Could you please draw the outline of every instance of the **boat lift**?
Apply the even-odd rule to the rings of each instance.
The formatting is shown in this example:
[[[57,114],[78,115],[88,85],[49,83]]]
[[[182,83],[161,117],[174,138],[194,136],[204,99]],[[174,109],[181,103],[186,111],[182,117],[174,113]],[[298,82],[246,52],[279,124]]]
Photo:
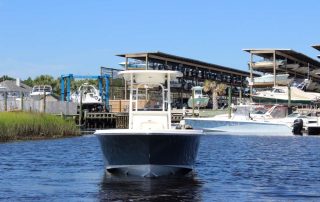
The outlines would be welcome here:
[[[84,76],[78,75],[68,74],[66,75],[61,75],[60,83],[61,95],[61,101],[65,101],[69,102],[72,100],[70,99],[71,93],[71,80],[74,79],[96,79],[98,80],[99,94],[102,98],[105,104],[106,110],[109,105],[109,80],[110,76],[107,74],[96,76]],[[65,98],[65,81],[66,83],[66,101]]]

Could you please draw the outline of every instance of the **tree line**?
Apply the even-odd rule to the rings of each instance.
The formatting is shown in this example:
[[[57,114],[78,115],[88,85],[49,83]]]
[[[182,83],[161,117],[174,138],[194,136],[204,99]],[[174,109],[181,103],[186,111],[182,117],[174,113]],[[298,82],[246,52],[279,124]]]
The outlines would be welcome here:
[[[30,77],[24,80],[22,80],[22,83],[31,87],[38,85],[49,85],[52,87],[54,95],[60,95],[61,90],[60,87],[60,82],[61,78],[60,77],[54,78],[53,76],[49,75],[40,75],[38,76],[37,76],[33,79]],[[76,91],[82,84],[87,83],[90,85],[94,85],[94,86],[98,87],[98,80],[94,79],[83,79],[79,80],[73,79],[71,82],[71,91]],[[119,87],[123,86],[122,81],[121,79],[111,79],[110,82],[111,86],[115,87],[119,86]],[[4,76],[0,77],[0,82],[7,80],[15,80],[15,78],[13,78],[7,75],[2,75]]]
[[[50,75],[41,75],[39,76],[38,76],[33,79],[29,77],[25,80],[21,81],[25,84],[31,87],[35,86],[36,85],[49,85],[52,87],[54,95],[60,95],[60,77],[56,78]],[[218,96],[223,95],[228,86],[222,83],[219,83],[215,81],[209,80],[205,80],[203,87],[204,87],[204,92],[209,93],[211,92],[211,97],[213,104],[212,106],[214,110],[218,108]],[[77,80],[73,79],[71,83],[71,91],[76,91],[82,84],[87,83],[91,85],[98,86],[98,80],[92,79],[87,79]],[[123,87],[124,85],[122,79],[116,78],[118,79],[111,79],[109,84],[113,87]],[[9,80],[14,80],[14,78],[5,75],[1,77],[0,76],[0,81]]]

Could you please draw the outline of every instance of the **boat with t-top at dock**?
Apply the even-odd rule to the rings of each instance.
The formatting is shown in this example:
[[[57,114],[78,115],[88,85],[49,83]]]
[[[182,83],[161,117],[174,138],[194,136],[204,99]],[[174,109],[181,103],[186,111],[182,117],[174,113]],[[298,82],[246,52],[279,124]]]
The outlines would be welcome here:
[[[278,136],[293,136],[292,129],[289,124],[282,122],[277,119],[272,118],[272,119],[267,118],[259,114],[252,113],[255,106],[251,105],[238,105],[233,108],[234,114],[233,112],[231,116],[227,114],[214,116],[215,117],[189,117],[184,119],[186,123],[196,129],[202,129],[211,134],[216,135],[255,135]],[[263,115],[269,115],[273,112],[269,110]],[[273,111],[276,108],[272,108]]]

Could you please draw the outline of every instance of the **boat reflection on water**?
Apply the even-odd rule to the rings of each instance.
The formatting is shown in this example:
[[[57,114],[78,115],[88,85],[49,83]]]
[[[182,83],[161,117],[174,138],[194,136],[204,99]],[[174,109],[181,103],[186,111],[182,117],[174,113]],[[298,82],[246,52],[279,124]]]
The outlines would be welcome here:
[[[127,176],[122,177],[105,174],[100,185],[100,190],[98,200],[103,201],[203,201],[201,195],[201,191],[202,183],[194,178],[194,176],[176,177],[143,178],[139,177]]]

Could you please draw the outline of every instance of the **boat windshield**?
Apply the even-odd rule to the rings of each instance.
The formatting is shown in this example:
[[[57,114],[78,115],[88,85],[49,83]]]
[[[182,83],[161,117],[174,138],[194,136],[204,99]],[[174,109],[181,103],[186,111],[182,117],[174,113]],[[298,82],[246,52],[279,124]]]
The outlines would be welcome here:
[[[52,87],[50,86],[34,86],[32,91],[35,92],[49,92],[50,93],[52,91]]]
[[[294,112],[286,117],[291,118],[308,118],[312,116],[311,114],[303,115],[297,112]]]
[[[156,88],[148,89],[139,89],[139,92],[133,96],[133,99],[137,100],[137,105],[133,104],[133,110],[136,110],[136,105],[138,111],[162,111],[164,107],[166,108],[163,103],[162,95],[162,91],[160,89],[160,92],[157,86]]]
[[[279,89],[277,88],[273,90],[273,93],[284,93],[286,92],[282,89]]]
[[[291,114],[286,117],[295,118],[300,116],[300,114],[299,113],[295,112]]]
[[[251,114],[261,114],[261,115],[266,113],[266,112],[269,110],[264,107],[256,107],[251,110]]]
[[[278,107],[274,107],[272,111],[270,113],[271,117],[276,118],[285,118],[287,113],[287,108],[283,106],[276,106]]]
[[[235,116],[243,116],[248,117],[246,116],[254,117],[258,117],[263,116],[268,114],[273,118],[282,118],[286,117],[286,113],[287,113],[286,107],[280,106],[276,106],[269,109],[269,107],[263,106],[252,106],[245,105],[241,106],[237,106],[237,107],[234,113]]]
[[[95,93],[96,90],[95,90],[93,86],[83,86],[81,90],[84,94],[88,94],[86,93],[91,94]]]
[[[51,88],[49,87],[44,87],[43,90],[45,92],[51,92]]]
[[[195,95],[201,95],[202,94],[202,90],[195,90]]]
[[[237,106],[235,110],[234,111],[234,115],[237,116],[249,116],[249,115],[251,111],[251,106],[244,105],[242,106]]]

